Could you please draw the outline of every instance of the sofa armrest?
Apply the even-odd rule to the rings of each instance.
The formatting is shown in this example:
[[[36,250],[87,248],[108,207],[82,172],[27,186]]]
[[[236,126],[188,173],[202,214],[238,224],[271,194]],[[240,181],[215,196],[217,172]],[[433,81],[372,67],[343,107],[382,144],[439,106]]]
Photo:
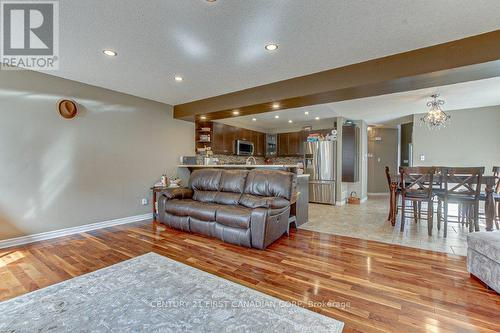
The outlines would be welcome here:
[[[188,199],[192,198],[193,194],[192,190],[188,188],[169,188],[159,192],[157,198],[157,210],[158,208],[157,220],[163,223],[165,222],[165,205],[166,201],[174,199]]]
[[[252,210],[251,221],[250,227],[252,247],[260,249],[264,249],[273,242],[283,235],[287,231],[290,212],[290,206],[285,206],[287,207],[274,209],[270,208],[256,208]]]
[[[169,200],[176,199],[188,199],[192,198],[193,194],[193,191],[189,188],[170,188],[160,191],[159,193],[159,197],[164,196]]]

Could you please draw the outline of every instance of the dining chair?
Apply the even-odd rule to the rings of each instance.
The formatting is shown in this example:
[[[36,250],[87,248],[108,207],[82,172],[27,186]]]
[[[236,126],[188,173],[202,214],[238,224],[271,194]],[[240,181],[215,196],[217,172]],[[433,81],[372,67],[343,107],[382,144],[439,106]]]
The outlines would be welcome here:
[[[433,179],[435,171],[435,167],[399,167],[402,205],[401,224],[401,231],[404,231],[405,219],[405,212],[406,202],[411,201],[413,208],[413,213],[415,221],[420,217],[421,203],[426,201],[427,205],[428,235],[432,236],[433,220]]]
[[[385,165],[385,172],[388,184],[389,192],[391,193],[390,200],[389,210],[388,221],[392,221],[393,217],[393,213],[396,217],[397,216],[398,210],[398,202],[399,196],[401,191],[399,185],[396,189],[395,198],[392,197],[392,190],[391,185],[392,181],[389,167]]]
[[[440,169],[440,176],[442,177],[443,191],[437,194],[438,202],[437,222],[439,231],[442,220],[444,223],[444,237],[447,237],[448,215],[448,204],[453,203],[458,204],[461,208],[462,212],[459,216],[458,222],[460,223],[460,215],[465,214],[464,216],[467,220],[470,232],[474,231],[479,231],[479,203],[482,178],[484,171],[484,167],[475,167],[471,168],[463,167],[444,167]]]
[[[493,176],[497,178],[496,181],[496,185],[494,191],[494,196],[496,209],[495,211],[496,213],[495,224],[498,231],[500,228],[500,166],[493,166],[492,173],[493,171]]]

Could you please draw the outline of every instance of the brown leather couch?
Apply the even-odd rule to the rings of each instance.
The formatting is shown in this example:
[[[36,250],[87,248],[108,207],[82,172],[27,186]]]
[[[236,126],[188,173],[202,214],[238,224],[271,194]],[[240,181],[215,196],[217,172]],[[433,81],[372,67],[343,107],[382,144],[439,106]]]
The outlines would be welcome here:
[[[226,242],[242,246],[263,249],[283,235],[287,231],[291,200],[295,189],[295,174],[289,172],[269,170],[238,170],[200,169],[192,172],[188,188],[169,189],[159,193],[158,204],[158,220],[173,228],[215,237]]]

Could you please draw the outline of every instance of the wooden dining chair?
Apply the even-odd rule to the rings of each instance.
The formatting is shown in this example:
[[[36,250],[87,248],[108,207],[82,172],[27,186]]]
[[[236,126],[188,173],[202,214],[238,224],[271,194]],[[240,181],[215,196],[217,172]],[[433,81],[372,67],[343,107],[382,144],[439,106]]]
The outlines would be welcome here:
[[[494,195],[495,202],[496,208],[496,217],[495,222],[497,230],[500,229],[500,225],[499,227],[500,221],[500,166],[493,166],[492,173],[493,171],[493,176],[497,178],[496,183]]]
[[[393,221],[393,213],[396,217],[397,216],[398,210],[398,203],[400,191],[399,185],[396,189],[395,195],[395,199],[392,195],[392,189],[391,187],[392,181],[389,167],[385,165],[385,172],[388,184],[388,188],[391,195],[390,196],[389,213],[388,217],[388,221]]]
[[[433,179],[435,171],[435,167],[399,167],[402,205],[401,212],[401,231],[404,231],[405,219],[405,212],[406,202],[408,201],[412,202],[414,218],[416,222],[420,215],[421,203],[426,201],[427,205],[428,235],[432,236],[433,220]]]
[[[437,222],[439,231],[441,222],[444,221],[444,237],[447,237],[448,215],[448,204],[453,203],[458,204],[465,213],[465,217],[468,222],[470,232],[474,231],[479,231],[479,205],[480,193],[482,181],[482,177],[484,173],[484,167],[476,167],[472,168],[462,167],[444,167],[440,169],[444,191],[437,194],[438,202]]]

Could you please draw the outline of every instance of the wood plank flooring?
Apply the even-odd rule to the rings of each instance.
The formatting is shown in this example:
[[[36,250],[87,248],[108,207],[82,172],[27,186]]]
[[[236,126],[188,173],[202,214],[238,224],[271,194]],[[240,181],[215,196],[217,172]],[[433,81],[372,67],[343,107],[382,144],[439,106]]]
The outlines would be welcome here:
[[[285,236],[264,251],[233,246],[207,237],[156,226],[147,221],[103,229],[14,248],[0,250],[0,300],[4,300],[150,252],[154,252],[282,299],[295,302],[304,307],[345,322],[345,332],[500,332],[500,296],[468,276],[464,257],[339,236],[329,235],[306,230],[292,231],[290,237]]]

